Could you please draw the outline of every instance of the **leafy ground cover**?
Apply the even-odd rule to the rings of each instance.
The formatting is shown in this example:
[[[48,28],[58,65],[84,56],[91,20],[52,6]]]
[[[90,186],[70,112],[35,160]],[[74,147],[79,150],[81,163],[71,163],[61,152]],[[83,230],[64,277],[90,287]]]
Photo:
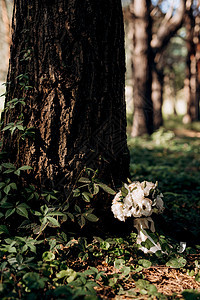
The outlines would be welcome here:
[[[200,129],[198,122],[191,127],[181,125],[180,120],[172,119],[166,122],[166,127],[162,128],[151,136],[128,140],[131,157],[131,180],[137,180],[158,181],[160,190],[164,193],[165,209],[163,215],[153,217],[156,227],[156,234],[152,234],[152,238],[160,243],[163,252],[159,251],[155,254],[144,254],[136,244],[136,232],[131,224],[127,233],[87,238],[79,234],[81,228],[98,221],[94,211],[89,206],[94,196],[102,190],[109,193],[114,193],[107,186],[99,182],[92,170],[80,178],[79,183],[73,194],[73,209],[70,209],[72,202],[66,203],[62,210],[58,204],[59,197],[57,191],[45,192],[36,191],[32,185],[21,192],[15,179],[22,175],[29,169],[25,166],[19,169],[5,163],[1,166],[4,180],[0,186],[1,190],[0,213],[1,220],[0,231],[1,235],[0,256],[1,261],[0,294],[1,299],[128,299],[200,299],[200,160],[199,135]],[[39,200],[44,202],[40,208],[32,207],[32,202]],[[181,253],[180,241],[186,243],[186,249]],[[77,204],[80,196],[87,207]],[[145,246],[150,248],[152,244],[146,241]],[[16,197],[21,199],[16,204]]]

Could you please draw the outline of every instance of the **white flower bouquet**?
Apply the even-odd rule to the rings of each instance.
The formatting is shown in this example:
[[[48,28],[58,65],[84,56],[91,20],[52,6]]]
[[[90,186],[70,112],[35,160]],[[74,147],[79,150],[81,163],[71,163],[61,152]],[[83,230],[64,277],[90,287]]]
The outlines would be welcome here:
[[[146,181],[141,182],[136,181],[128,185],[126,184],[122,187],[121,191],[117,193],[113,200],[111,209],[113,213],[115,218],[117,218],[121,221],[125,221],[127,217],[132,217],[139,218],[143,216],[147,217],[153,213],[162,213],[164,209],[162,197],[163,197],[163,194],[159,192],[157,187],[157,183],[148,182]]]
[[[146,181],[140,182],[136,181],[129,184],[130,185],[124,184],[122,188],[115,196],[113,200],[111,209],[115,217],[121,221],[125,221],[127,217],[133,216],[135,218],[134,225],[138,232],[137,243],[140,244],[146,240],[147,238],[150,239],[154,246],[149,250],[144,247],[140,247],[145,253],[150,252],[150,253],[155,252],[161,249],[159,243],[155,244],[153,240],[150,238],[145,229],[149,229],[155,233],[155,230],[153,221],[150,217],[152,213],[162,213],[164,209],[163,200],[163,194],[159,192],[158,187],[158,182],[154,183]],[[150,223],[150,228],[148,227]]]

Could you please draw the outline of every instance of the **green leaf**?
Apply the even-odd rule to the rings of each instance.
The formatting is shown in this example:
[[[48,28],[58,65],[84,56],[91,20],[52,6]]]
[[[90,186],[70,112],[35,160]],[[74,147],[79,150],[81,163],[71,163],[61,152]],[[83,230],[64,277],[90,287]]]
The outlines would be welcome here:
[[[13,190],[17,190],[17,186],[13,181],[11,184],[10,182],[10,186]]]
[[[88,213],[84,214],[84,216],[88,221],[92,222],[96,222],[100,219],[98,217],[93,214],[86,214]]]
[[[68,270],[62,270],[56,274],[56,277],[59,279],[63,278],[68,276],[69,274]]]
[[[70,269],[65,270],[61,270],[60,272],[56,274],[56,276],[58,279],[67,278],[67,282],[70,283],[75,280],[75,279],[77,275],[77,274],[74,270],[69,268]]]
[[[123,259],[115,259],[114,263],[114,267],[117,269],[121,269],[125,264],[125,260]]]
[[[84,177],[81,177],[78,181],[82,183],[90,183],[91,182],[88,178]]]
[[[9,193],[11,188],[10,184],[6,186],[5,187],[3,190],[7,196]]]
[[[74,222],[74,218],[73,214],[72,214],[68,212],[65,214],[70,218],[72,222]]]
[[[17,214],[18,214],[28,219],[28,212],[26,208],[18,206],[16,209]]]
[[[25,203],[21,203],[16,207],[20,208],[19,207],[27,208],[31,208]]]
[[[6,183],[2,182],[0,182],[0,189],[3,189],[1,188],[5,187]]]
[[[42,216],[41,212],[37,211],[32,211],[33,214],[37,216]]]
[[[15,170],[16,169],[14,164],[10,163],[3,163],[2,166],[7,169],[14,169]]]
[[[8,126],[6,126],[1,130],[4,131],[11,129],[10,128],[9,124]]]
[[[48,216],[47,219],[50,223],[56,227],[60,227],[60,224],[59,223],[55,218]]]
[[[76,206],[74,207],[76,212],[81,213],[81,210],[79,206],[78,205],[74,205]]]
[[[41,227],[43,231],[43,229],[45,224],[48,222],[47,217],[42,217],[44,218],[40,218],[41,223]]]
[[[10,235],[9,234],[8,228],[4,225],[0,225],[0,234],[4,234],[2,233],[6,234]]]
[[[14,169],[7,169],[7,170],[2,173],[4,174],[9,174],[14,172]]]
[[[81,228],[83,228],[85,225],[85,219],[82,214],[78,220],[78,223]]]
[[[105,241],[104,241],[100,243],[100,249],[104,250],[108,250],[110,247],[110,243],[109,243]]]
[[[98,187],[99,186],[106,192],[112,195],[115,195],[116,193],[116,192],[105,184],[101,183],[98,183]]]
[[[181,268],[185,266],[187,262],[186,259],[182,258],[184,257],[180,257],[178,258],[171,258],[166,264],[166,266],[174,268]]]
[[[61,212],[57,211],[53,212],[50,212],[46,215],[49,216],[65,216],[65,214]]]
[[[24,127],[21,125],[17,125],[15,126],[19,129],[17,130],[24,131]]]
[[[19,168],[17,169],[21,171],[28,170],[32,170],[33,168],[29,166],[25,165]]]
[[[43,253],[42,258],[44,261],[51,261],[55,260],[55,254],[51,252],[47,251]]]
[[[15,175],[20,176],[20,171],[18,170],[17,169],[14,173]]]
[[[139,261],[138,259],[138,264],[144,267],[144,268],[148,268],[152,265],[151,262],[151,261],[144,259],[140,259]]]
[[[195,281],[200,282],[200,272],[196,274],[195,277]]]
[[[96,184],[95,183],[93,189],[93,193],[94,195],[98,194],[99,190],[99,186]]]
[[[11,209],[8,209],[5,214],[5,218],[7,218],[12,215],[15,211],[15,208]]]
[[[78,189],[73,190],[73,197],[77,197],[80,196],[80,189],[76,188]]]
[[[22,252],[23,253],[28,250],[28,246],[25,244],[22,248],[21,250]]]
[[[5,208],[13,208],[14,205],[12,203],[6,202],[0,205],[2,206],[0,207]]]
[[[123,276],[125,277],[129,275],[131,271],[131,268],[127,266],[125,266],[120,270]]]
[[[39,290],[44,288],[45,284],[45,283],[48,279],[44,277],[42,278],[40,277],[38,273],[34,272],[30,272],[26,273],[23,277],[23,280],[26,286],[30,289],[34,291],[35,290]]]
[[[90,196],[89,198],[90,193],[86,192],[84,192],[82,193],[83,199],[84,201],[89,202],[90,202]]]
[[[67,277],[67,282],[70,283],[74,281],[77,275],[77,274],[74,270],[68,278]]]

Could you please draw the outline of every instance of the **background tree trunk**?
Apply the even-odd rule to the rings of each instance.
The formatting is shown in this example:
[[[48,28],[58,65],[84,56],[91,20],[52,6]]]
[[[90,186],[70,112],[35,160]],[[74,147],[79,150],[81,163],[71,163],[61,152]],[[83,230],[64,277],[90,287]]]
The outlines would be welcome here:
[[[153,118],[154,130],[156,130],[160,128],[163,124],[162,110],[163,98],[163,88],[164,78],[163,69],[158,69],[155,65],[153,69],[152,67],[152,92],[153,112]]]
[[[159,127],[163,125],[162,109],[163,99],[163,86],[164,82],[163,73],[163,65],[162,58],[163,50],[168,44],[170,40],[182,25],[183,20],[185,12],[185,0],[180,0],[179,6],[176,10],[176,14],[173,14],[174,7],[172,5],[171,9],[166,14],[159,27],[157,31],[153,36],[151,43],[152,51],[154,58],[152,61],[153,64],[151,68],[153,73],[152,76],[152,100],[153,104],[154,122],[154,130],[159,129]]]
[[[12,46],[7,88],[6,103],[13,98],[23,98],[25,106],[17,105],[3,115],[4,126],[11,122],[17,123],[23,120],[23,126],[27,128],[35,127],[35,140],[28,138],[23,140],[19,137],[23,131],[16,130],[11,138],[9,131],[4,131],[3,149],[9,153],[9,160],[19,166],[24,165],[32,166],[33,170],[30,175],[30,180],[45,186],[63,184],[68,187],[73,183],[84,166],[99,169],[100,173],[108,182],[112,182],[117,185],[128,176],[129,156],[126,138],[126,116],[124,94],[125,59],[124,50],[124,35],[121,4],[120,0],[104,0],[100,1],[92,0],[83,1],[71,0],[67,1],[63,0],[15,0],[14,7]]]
[[[151,1],[147,0],[134,0],[130,6],[130,10],[134,19],[134,37],[133,44],[134,42],[133,61],[133,80],[134,84],[133,89],[134,106],[133,123],[131,137],[139,136],[146,133],[151,134],[153,131],[153,110],[151,98],[151,73],[150,69],[151,61],[150,63],[151,57],[150,43],[151,39],[151,30],[150,7]]]
[[[198,119],[198,106],[196,102],[197,102],[197,65],[194,38],[195,18],[193,14],[193,10],[191,4],[186,13],[185,19],[186,35],[187,33],[186,40],[187,51],[186,70],[186,77],[184,82],[184,86],[187,104],[187,112],[183,119],[183,123],[190,123]]]

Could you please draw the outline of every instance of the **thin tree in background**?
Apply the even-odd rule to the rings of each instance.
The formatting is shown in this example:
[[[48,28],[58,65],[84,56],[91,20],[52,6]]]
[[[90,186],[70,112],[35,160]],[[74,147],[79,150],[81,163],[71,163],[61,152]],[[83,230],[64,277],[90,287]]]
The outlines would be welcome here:
[[[185,0],[180,0],[179,7],[174,11],[173,5],[171,8],[165,15],[165,16],[152,36],[151,23],[151,8],[150,10],[151,1],[145,1],[133,0],[129,9],[132,16],[132,22],[134,23],[133,48],[133,72],[134,110],[132,134],[133,137],[141,135],[145,133],[151,134],[154,130],[159,128],[163,123],[162,113],[163,93],[163,82],[164,77],[163,74],[162,55],[163,51],[166,47],[171,39],[182,25],[185,9]]]
[[[5,0],[1,0],[0,3],[0,27],[1,41],[0,50],[1,54],[0,71],[0,80],[6,81],[5,80],[9,62],[10,52],[9,47],[10,49],[11,39],[11,33],[10,28],[11,20],[11,16],[10,14],[12,6],[12,1]]]
[[[174,13],[174,6],[172,5],[171,9],[167,12],[160,25],[157,31],[153,36],[151,43],[152,53],[153,53],[152,78],[152,97],[154,116],[154,130],[158,129],[163,123],[162,111],[163,97],[163,86],[164,80],[163,82],[164,77],[163,72],[163,64],[162,57],[163,51],[167,46],[170,40],[175,34],[182,25],[185,12],[185,0],[180,0],[179,6]]]
[[[199,102],[200,94],[199,96],[200,88],[200,30],[200,18],[199,14],[200,14],[198,6],[194,1],[187,1],[187,8],[185,17],[186,37],[187,54],[186,67],[186,77],[184,82],[184,86],[186,98],[187,106],[187,110],[186,114],[183,119],[183,123],[190,123],[199,119]]]
[[[1,0],[1,9],[2,19],[4,24],[6,35],[6,41],[9,46],[10,46],[11,42],[10,27],[10,20],[9,16],[8,9],[7,5],[6,0]]]
[[[151,61],[152,56],[150,47],[151,35],[151,25],[150,10],[151,0],[134,0],[130,6],[130,11],[132,15],[134,27],[133,48],[133,55],[132,59],[133,71],[133,88],[134,106],[133,123],[131,137],[139,136],[146,133],[151,134],[153,131],[153,110],[151,96],[151,72],[150,68],[152,64]]]
[[[118,184],[128,176],[129,156],[126,138],[126,115],[124,93],[125,60],[124,47],[124,33],[121,4],[121,0],[107,0],[99,1],[93,0],[83,1],[69,0],[45,1],[35,0],[14,0],[13,32],[6,98],[6,104],[9,108],[9,100],[18,99],[14,108],[6,111],[3,116],[4,127],[3,144],[3,150],[9,153],[9,161],[14,162],[17,166],[28,165],[33,168],[29,179],[32,183],[41,184],[47,187],[52,183],[56,184],[60,181],[68,187],[72,186],[83,167],[91,167],[99,170],[100,176],[104,176],[108,183]],[[14,134],[10,135],[10,130],[4,130],[9,127],[15,126]]]

